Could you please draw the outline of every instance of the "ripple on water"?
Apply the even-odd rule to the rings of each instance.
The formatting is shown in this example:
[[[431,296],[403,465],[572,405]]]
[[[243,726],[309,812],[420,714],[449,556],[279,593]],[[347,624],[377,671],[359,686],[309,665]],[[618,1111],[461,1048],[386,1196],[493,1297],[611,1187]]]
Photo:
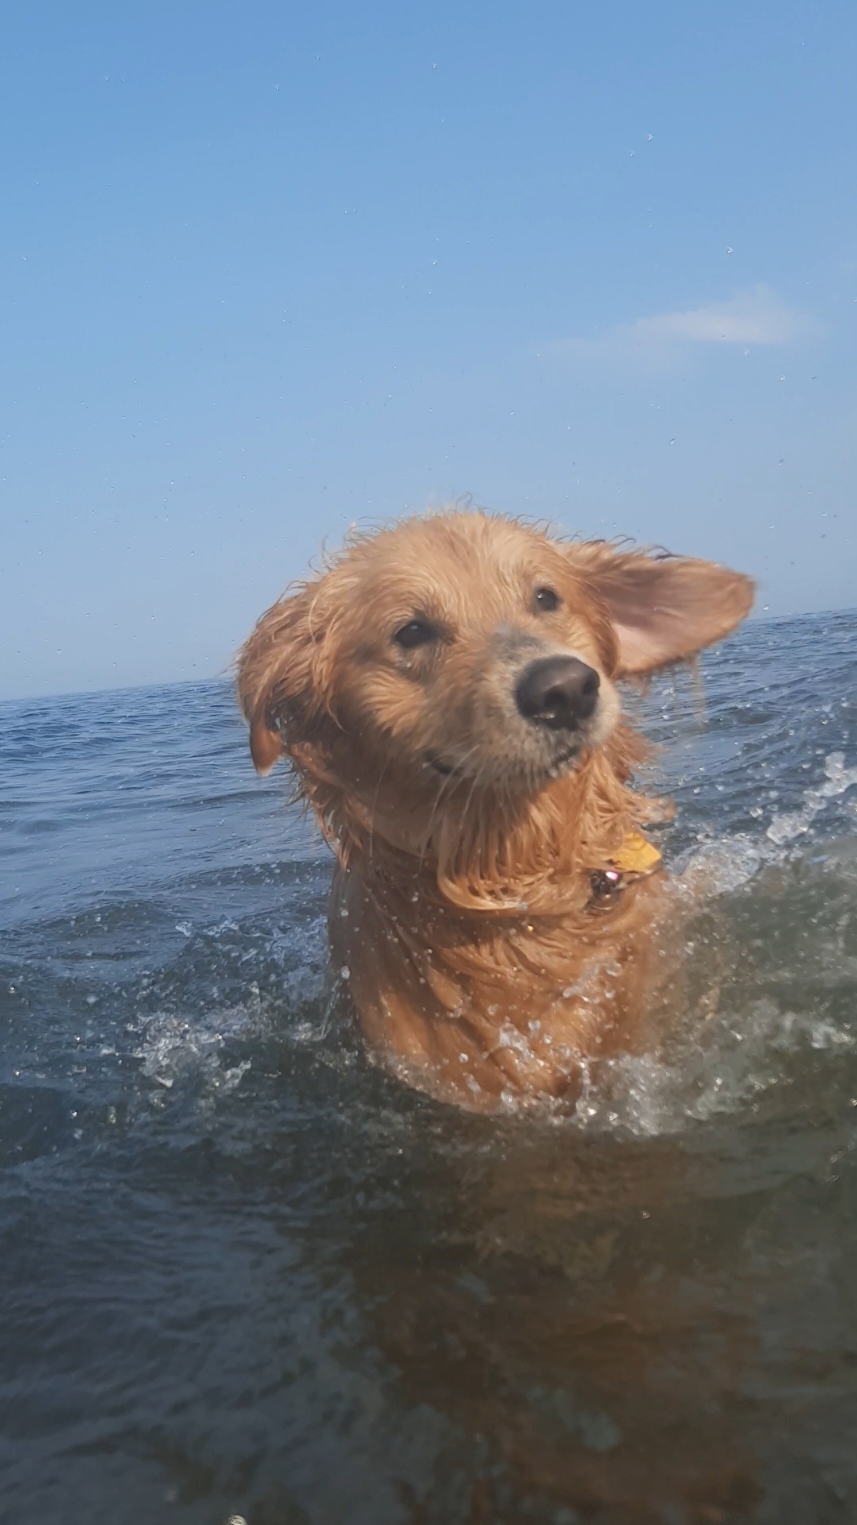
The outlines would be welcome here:
[[[325,893],[331,869],[276,779],[250,786],[244,734],[225,684],[5,706],[0,775],[14,774],[14,810],[4,812],[0,1008],[0,1272],[4,1297],[4,1507],[29,1525],[108,1520],[214,1525],[237,1513],[253,1525],[463,1525],[476,1520],[752,1525],[839,1525],[857,1517],[857,1285],[857,875],[854,616],[753,626],[706,661],[706,723],[680,687],[658,681],[641,705],[648,729],[669,745],[661,763],[681,814],[662,842],[685,891],[702,897],[683,952],[683,1020],[651,1053],[590,1065],[583,1097],[563,1113],[490,1119],[461,1115],[408,1091],[367,1063],[326,983]]]

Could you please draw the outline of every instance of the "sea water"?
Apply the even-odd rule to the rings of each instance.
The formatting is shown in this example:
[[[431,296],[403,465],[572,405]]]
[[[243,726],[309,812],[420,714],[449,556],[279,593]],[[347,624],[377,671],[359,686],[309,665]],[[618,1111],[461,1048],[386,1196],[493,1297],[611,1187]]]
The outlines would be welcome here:
[[[223,1525],[456,1525],[517,1521],[635,1525],[754,1521],[778,1525],[845,1525],[857,1516],[857,615],[848,613],[753,624],[704,661],[705,714],[681,673],[629,702],[661,750],[657,772],[680,811],[659,839],[669,865],[699,902],[683,953],[684,1018],[657,1051],[590,1069],[582,1098],[565,1112],[489,1119],[465,1115],[409,1091],[370,1065],[326,976],[325,900],[331,861],[288,796],[285,770],[256,781],[230,687],[219,681],[0,705],[0,1406],[0,1517],[26,1525]]]

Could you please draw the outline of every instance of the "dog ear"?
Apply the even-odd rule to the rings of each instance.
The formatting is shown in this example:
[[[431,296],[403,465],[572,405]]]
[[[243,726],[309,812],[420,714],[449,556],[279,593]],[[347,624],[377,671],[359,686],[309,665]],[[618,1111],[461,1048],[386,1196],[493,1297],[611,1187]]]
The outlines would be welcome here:
[[[266,776],[282,755],[308,741],[321,703],[317,670],[321,632],[313,617],[320,584],[310,584],[276,602],[261,618],[237,657],[237,686],[239,702],[250,727],[250,752],[257,771]]]
[[[617,676],[647,673],[691,656],[728,635],[748,614],[754,601],[755,585],[752,579],[714,563],[698,559],[618,551],[601,542],[573,547],[572,559],[607,608],[618,646]]]

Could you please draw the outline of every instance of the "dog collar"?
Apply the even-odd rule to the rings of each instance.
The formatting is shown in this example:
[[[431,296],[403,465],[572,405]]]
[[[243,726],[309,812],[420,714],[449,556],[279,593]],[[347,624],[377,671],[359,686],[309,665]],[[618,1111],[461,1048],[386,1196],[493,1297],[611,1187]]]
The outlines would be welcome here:
[[[632,883],[649,876],[662,867],[662,854],[638,831],[634,830],[627,834],[618,850],[611,858],[605,868],[592,871],[590,877],[592,889],[590,908],[604,908],[613,904],[622,890]]]

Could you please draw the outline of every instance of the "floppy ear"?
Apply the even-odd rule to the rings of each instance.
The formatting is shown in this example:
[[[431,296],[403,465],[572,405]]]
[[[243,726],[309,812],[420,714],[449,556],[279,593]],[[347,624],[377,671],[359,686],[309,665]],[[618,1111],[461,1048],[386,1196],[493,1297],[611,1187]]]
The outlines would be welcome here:
[[[250,728],[250,749],[255,768],[265,776],[288,749],[306,739],[320,703],[317,672],[318,640],[313,633],[312,613],[318,587],[315,583],[275,603],[260,619],[251,635],[239,652],[237,663],[237,685],[239,701]]]
[[[642,674],[691,656],[728,635],[748,614],[754,601],[755,585],[751,578],[713,563],[698,559],[616,551],[607,545],[594,543],[573,548],[572,557],[607,608],[618,644],[617,676]]]

